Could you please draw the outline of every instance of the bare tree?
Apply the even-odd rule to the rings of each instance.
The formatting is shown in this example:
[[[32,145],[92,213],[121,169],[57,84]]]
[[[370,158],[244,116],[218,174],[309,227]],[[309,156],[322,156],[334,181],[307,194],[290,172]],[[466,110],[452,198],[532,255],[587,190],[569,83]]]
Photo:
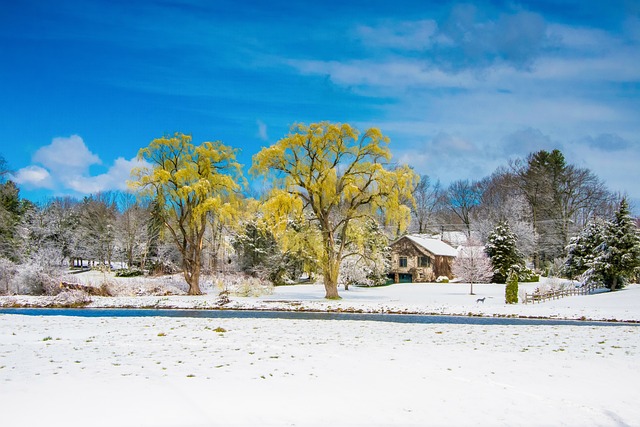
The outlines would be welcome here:
[[[446,198],[448,202],[447,207],[451,212],[457,216],[464,225],[468,236],[471,237],[471,214],[481,202],[482,189],[478,182],[466,180],[459,180],[450,184],[446,193]]]
[[[535,266],[539,268],[542,262],[550,261],[564,254],[564,248],[568,245],[570,237],[578,231],[589,219],[610,211],[615,199],[600,180],[590,170],[567,164],[563,154],[558,149],[550,152],[542,150],[531,154],[525,159],[521,159],[511,163],[511,171],[519,188],[526,199],[531,212],[531,218],[535,231],[539,237],[534,259]]]
[[[119,200],[118,205],[121,211],[117,218],[116,225],[116,235],[119,249],[124,259],[129,267],[136,265],[143,267],[145,263],[151,240],[149,235],[152,230],[150,223],[152,219],[148,201],[144,200],[140,200],[134,195],[130,193],[121,193],[117,196]]]
[[[428,175],[422,175],[420,181],[413,192],[414,203],[412,206],[412,214],[417,226],[417,232],[422,234],[429,230],[429,226],[433,226],[433,215],[442,203],[444,194],[439,180],[433,182]]]
[[[116,238],[115,231],[116,226],[117,210],[115,198],[115,194],[110,192],[100,193],[85,198],[80,207],[80,223],[79,234],[83,241],[83,258],[98,262],[103,265],[110,266],[114,254]]]
[[[489,235],[500,221],[507,221],[511,226],[512,232],[518,237],[517,248],[526,258],[532,256],[536,249],[537,237],[531,217],[531,213],[527,200],[517,184],[516,178],[508,170],[499,169],[489,177],[483,179],[479,184],[482,188],[482,195],[481,202],[475,211],[476,220],[473,227],[476,238],[485,243]]]

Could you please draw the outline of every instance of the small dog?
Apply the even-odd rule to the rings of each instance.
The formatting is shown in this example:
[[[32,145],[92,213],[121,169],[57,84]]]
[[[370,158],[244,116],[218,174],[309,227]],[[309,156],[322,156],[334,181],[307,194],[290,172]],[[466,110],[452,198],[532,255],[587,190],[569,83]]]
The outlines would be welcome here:
[[[485,301],[486,297],[482,297],[484,298],[478,298],[476,301],[476,303],[482,302],[483,304]]]

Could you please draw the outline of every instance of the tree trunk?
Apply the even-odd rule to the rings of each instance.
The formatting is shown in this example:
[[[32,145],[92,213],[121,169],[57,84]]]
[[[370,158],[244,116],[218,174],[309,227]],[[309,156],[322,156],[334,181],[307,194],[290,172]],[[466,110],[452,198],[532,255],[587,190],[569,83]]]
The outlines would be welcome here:
[[[338,283],[330,283],[325,280],[324,282],[325,290],[325,298],[334,300],[341,299],[341,298],[338,293],[337,284]]]
[[[183,272],[185,279],[189,286],[188,295],[203,295],[199,286],[200,264],[199,257],[194,258],[193,260],[183,259]]]
[[[473,281],[470,281],[470,295],[475,295],[473,291]]]
[[[202,295],[202,292],[199,286],[199,279],[200,271],[199,273],[199,266],[197,270],[190,273],[188,273],[185,269],[184,276],[189,286],[188,295]]]
[[[610,290],[610,291],[614,291],[616,290],[618,278],[617,275],[614,275]]]
[[[324,274],[325,298],[330,299],[336,300],[341,298],[338,293],[338,287],[337,282],[339,270],[339,262],[334,261],[324,269],[323,276]]]

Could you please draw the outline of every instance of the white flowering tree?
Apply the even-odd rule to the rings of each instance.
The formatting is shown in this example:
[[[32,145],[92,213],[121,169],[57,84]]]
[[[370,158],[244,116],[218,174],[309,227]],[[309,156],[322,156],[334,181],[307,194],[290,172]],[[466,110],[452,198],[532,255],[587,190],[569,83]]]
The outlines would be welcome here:
[[[470,295],[474,295],[473,288],[473,283],[489,283],[494,274],[492,264],[483,247],[476,243],[472,243],[468,246],[461,248],[453,264],[452,271],[455,276],[462,281],[470,283]]]

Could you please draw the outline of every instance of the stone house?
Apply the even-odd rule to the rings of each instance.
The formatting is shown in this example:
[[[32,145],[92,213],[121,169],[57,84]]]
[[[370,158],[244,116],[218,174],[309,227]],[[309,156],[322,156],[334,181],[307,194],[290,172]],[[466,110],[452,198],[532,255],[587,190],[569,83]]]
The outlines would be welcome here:
[[[390,279],[397,283],[424,282],[432,282],[442,275],[452,279],[452,264],[457,255],[457,250],[441,240],[429,237],[429,235],[413,234],[404,236],[391,244],[391,269],[389,273]]]

